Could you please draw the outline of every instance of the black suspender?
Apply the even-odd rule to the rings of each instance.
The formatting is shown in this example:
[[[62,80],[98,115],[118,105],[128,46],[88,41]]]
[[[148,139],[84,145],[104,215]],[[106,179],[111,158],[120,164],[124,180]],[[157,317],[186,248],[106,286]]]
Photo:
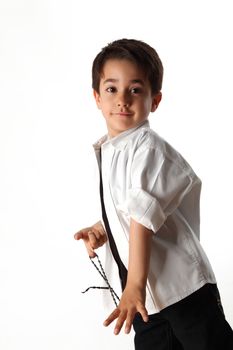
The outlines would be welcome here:
[[[113,255],[114,259],[118,266],[119,274],[121,282],[122,290],[125,288],[127,279],[127,270],[120,258],[115,241],[114,240],[110,227],[106,213],[104,202],[103,191],[102,171],[101,168],[102,168],[101,161],[101,149],[100,151],[100,198],[101,202],[102,216],[107,233],[111,250],[111,251]]]

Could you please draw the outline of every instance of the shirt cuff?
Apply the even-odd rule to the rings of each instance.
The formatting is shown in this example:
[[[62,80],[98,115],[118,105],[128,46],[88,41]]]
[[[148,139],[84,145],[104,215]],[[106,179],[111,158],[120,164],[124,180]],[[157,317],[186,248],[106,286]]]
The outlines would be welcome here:
[[[131,217],[136,221],[154,232],[158,231],[158,230],[166,220],[166,217],[157,199],[149,194],[149,193],[139,188],[135,188],[128,191],[128,195],[126,201],[122,204],[117,206],[117,209],[123,212]]]

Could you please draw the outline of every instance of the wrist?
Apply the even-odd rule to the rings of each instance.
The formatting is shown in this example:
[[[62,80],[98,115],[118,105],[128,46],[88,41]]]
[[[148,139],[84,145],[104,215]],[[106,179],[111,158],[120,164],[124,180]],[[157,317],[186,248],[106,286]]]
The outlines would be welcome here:
[[[136,290],[145,291],[146,289],[146,284],[147,280],[145,279],[141,279],[137,280],[128,278],[127,280],[126,287],[127,289],[131,289]]]

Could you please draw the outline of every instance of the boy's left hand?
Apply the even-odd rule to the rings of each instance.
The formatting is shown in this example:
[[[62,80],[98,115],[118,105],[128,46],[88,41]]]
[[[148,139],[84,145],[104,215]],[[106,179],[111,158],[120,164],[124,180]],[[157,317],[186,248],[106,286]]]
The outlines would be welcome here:
[[[125,321],[125,333],[129,333],[131,329],[134,318],[136,313],[140,313],[145,323],[148,321],[148,315],[147,311],[145,307],[145,290],[139,288],[127,287],[127,285],[123,293],[119,305],[110,315],[104,322],[104,326],[108,326],[110,324],[116,319],[117,319],[116,325],[114,329],[114,334],[118,335]]]

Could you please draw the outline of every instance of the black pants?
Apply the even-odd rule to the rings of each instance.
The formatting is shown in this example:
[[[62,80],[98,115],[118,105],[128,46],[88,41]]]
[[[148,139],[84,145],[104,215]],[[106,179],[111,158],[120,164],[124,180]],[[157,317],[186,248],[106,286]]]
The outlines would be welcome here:
[[[136,314],[133,324],[135,332],[135,349],[138,350],[225,350],[233,350],[233,332],[230,326],[225,319],[217,287],[215,284],[206,284],[205,286],[182,300],[164,309],[160,312],[149,316],[149,320],[146,324],[142,319],[140,314]]]

